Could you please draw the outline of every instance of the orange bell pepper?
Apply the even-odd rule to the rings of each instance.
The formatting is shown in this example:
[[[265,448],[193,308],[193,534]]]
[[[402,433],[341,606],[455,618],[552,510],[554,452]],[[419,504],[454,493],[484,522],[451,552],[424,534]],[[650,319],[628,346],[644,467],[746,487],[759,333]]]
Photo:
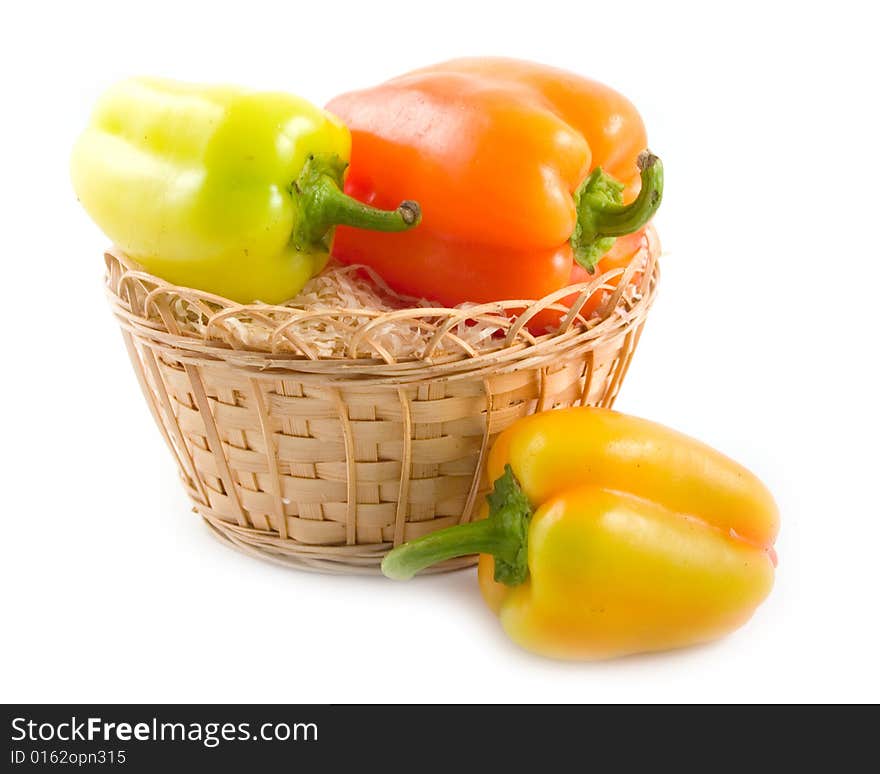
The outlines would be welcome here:
[[[488,459],[488,478],[495,483],[481,520],[432,533],[392,550],[381,565],[387,576],[401,580],[440,560],[481,552],[478,576],[484,598],[513,640],[528,649],[558,658],[597,659],[689,645],[717,638],[744,624],[772,589],[779,513],[770,493],[753,474],[715,450],[663,426],[605,409],[577,408],[539,413],[518,421],[498,437]]]
[[[352,132],[352,155],[345,193],[374,206],[417,197],[424,213],[419,229],[392,238],[339,227],[332,253],[344,262],[369,264],[396,290],[453,305],[466,301],[485,302],[508,299],[538,299],[571,283],[574,261],[591,273],[617,237],[638,231],[650,220],[661,201],[663,178],[660,160],[646,151],[646,134],[640,117],[629,100],[602,84],[550,67],[510,59],[462,59],[411,72],[372,89],[345,94],[329,102],[328,109],[343,119]]]

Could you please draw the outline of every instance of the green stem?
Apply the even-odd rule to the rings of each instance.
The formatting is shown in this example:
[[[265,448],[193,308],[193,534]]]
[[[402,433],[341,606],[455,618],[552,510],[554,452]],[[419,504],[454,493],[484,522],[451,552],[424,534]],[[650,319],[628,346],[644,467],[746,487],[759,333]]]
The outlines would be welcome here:
[[[637,198],[628,205],[609,206],[597,212],[597,225],[600,236],[622,236],[635,232],[649,222],[657,210],[662,199],[663,181],[663,167],[660,158],[645,150],[638,158],[638,164],[641,174],[641,187]]]
[[[495,559],[495,579],[508,585],[516,585],[523,582],[528,576],[527,548],[528,528],[533,510],[516,480],[511,468],[507,464],[504,474],[495,481],[493,492],[487,497],[491,512],[486,520],[451,527],[429,534],[395,548],[383,560],[381,570],[387,577],[397,580],[407,580],[426,567],[448,559],[478,553],[491,554]]]
[[[401,203],[396,210],[381,210],[362,203],[344,193],[342,189],[343,174],[347,164],[334,155],[316,155],[309,158],[300,176],[290,190],[299,206],[300,216],[293,237],[297,247],[306,248],[322,244],[327,248],[334,225],[345,225],[363,229],[386,232],[401,232],[418,225],[421,218],[419,203],[408,200]]]
[[[498,546],[500,540],[492,525],[487,519],[436,531],[398,547],[389,553],[382,563],[382,571],[387,577],[397,580],[408,580],[421,570],[436,563],[461,556],[480,553],[493,553]]]
[[[637,198],[627,206],[622,203],[623,186],[600,168],[595,169],[576,192],[575,198],[578,220],[571,241],[575,257],[579,264],[592,273],[598,261],[612,246],[615,238],[637,231],[651,220],[661,204],[664,180],[662,163],[658,157],[646,150],[639,155],[637,163],[641,174],[641,187]]]

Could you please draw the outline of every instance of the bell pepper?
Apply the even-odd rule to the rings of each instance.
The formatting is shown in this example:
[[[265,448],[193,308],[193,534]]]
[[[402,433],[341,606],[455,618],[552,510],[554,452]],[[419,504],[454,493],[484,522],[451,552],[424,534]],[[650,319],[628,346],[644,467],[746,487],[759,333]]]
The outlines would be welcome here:
[[[341,188],[350,150],[350,133],[338,119],[300,98],[286,94],[252,92],[237,87],[188,85],[157,79],[129,79],[105,92],[73,151],[71,169],[75,192],[89,214],[114,243],[148,271],[176,284],[192,287],[245,303],[256,301],[276,303],[292,298],[327,261],[335,224],[399,233],[417,224],[421,215],[417,204],[406,200],[392,211],[375,210],[343,194]]]
[[[386,206],[404,191],[421,201],[425,216],[419,230],[391,239],[381,234],[339,229],[332,253],[342,261],[372,265],[396,290],[453,305],[466,301],[487,302],[508,299],[538,299],[571,283],[575,264],[591,273],[617,237],[639,231],[651,218],[662,200],[663,172],[659,158],[646,151],[646,135],[641,119],[630,101],[602,84],[553,68],[522,61],[492,58],[455,60],[409,73],[376,87],[340,95],[326,106],[351,128],[353,140],[351,167],[344,190],[355,198],[375,206]]]
[[[480,520],[434,532],[390,551],[381,568],[388,577],[403,579],[440,560],[480,552],[478,578],[485,601],[498,615],[509,637],[531,651],[559,658],[598,659],[701,643],[722,636],[746,622],[771,589],[776,561],[773,545],[778,529],[778,511],[770,493],[755,476],[719,452],[661,425],[604,409],[581,407],[540,413],[518,421],[498,437],[488,459],[488,477],[495,484]]]

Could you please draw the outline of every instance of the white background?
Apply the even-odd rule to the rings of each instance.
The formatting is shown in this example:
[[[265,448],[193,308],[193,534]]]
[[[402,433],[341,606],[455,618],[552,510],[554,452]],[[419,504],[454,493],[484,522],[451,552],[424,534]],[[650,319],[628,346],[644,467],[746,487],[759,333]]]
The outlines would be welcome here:
[[[3,453],[0,699],[7,701],[206,701],[339,702],[390,701],[791,701],[880,700],[878,610],[880,591],[880,435],[876,363],[878,348],[878,28],[867,3],[737,3],[541,2],[184,3],[17,3],[5,6],[0,26],[2,286]],[[528,655],[509,643],[480,599],[472,571],[399,585],[379,579],[324,577],[288,571],[239,555],[215,541],[189,509],[171,460],[146,409],[103,296],[101,253],[107,242],[77,205],[67,177],[68,152],[98,93],[117,78],[140,73],[286,89],[323,103],[333,95],[440,59],[467,54],[503,54],[546,61],[611,83],[637,103],[668,173],[665,202],[657,221],[666,252],[661,292],[616,408],[668,424],[711,443],[756,471],[776,494],[783,514],[777,587],[749,625],[721,643],[688,651],[600,664],[561,664]]]

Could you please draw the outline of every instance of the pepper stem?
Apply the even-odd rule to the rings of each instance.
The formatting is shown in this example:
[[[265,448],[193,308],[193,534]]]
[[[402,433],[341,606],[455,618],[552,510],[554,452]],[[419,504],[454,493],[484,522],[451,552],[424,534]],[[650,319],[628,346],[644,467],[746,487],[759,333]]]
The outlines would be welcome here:
[[[615,238],[637,231],[650,221],[661,203],[664,179],[662,163],[659,158],[646,149],[639,155],[637,163],[641,174],[641,189],[636,199],[626,206],[622,202],[623,186],[600,168],[595,169],[582,184],[575,194],[575,204],[577,211],[577,224],[571,238],[571,243],[576,261],[591,274],[599,260],[611,247]]]
[[[408,580],[421,570],[438,562],[475,553],[491,554],[495,559],[495,579],[510,586],[521,584],[528,576],[527,548],[528,528],[532,514],[532,508],[517,482],[510,465],[506,465],[504,474],[495,481],[493,492],[486,496],[490,506],[489,518],[481,521],[450,527],[421,537],[397,547],[387,554],[381,565],[382,572],[388,577],[397,580]]]
[[[318,244],[329,250],[333,227],[337,225],[344,225],[370,230],[388,232],[400,232],[418,225],[422,216],[418,202],[407,200],[401,203],[396,210],[381,210],[362,203],[344,193],[342,189],[343,175],[347,164],[336,155],[320,154],[309,157],[298,180],[291,186],[291,192],[300,207],[300,217],[292,239],[298,248],[307,249]]]

